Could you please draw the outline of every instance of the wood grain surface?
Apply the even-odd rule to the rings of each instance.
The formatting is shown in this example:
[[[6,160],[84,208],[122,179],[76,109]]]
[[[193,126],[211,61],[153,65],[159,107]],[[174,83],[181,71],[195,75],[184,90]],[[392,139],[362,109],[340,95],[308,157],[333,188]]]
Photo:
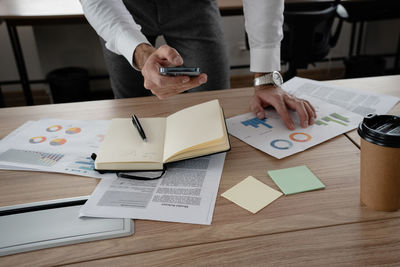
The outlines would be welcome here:
[[[219,242],[184,247],[137,254],[79,263],[79,266],[128,266],[139,265],[143,267],[150,266],[286,266],[400,266],[400,254],[398,253],[400,246],[398,235],[400,235],[400,219],[392,219],[362,223],[348,224],[307,230],[273,234]]]
[[[284,159],[278,160],[253,148],[231,136],[232,149],[227,154],[215,208],[212,225],[208,226],[140,220],[135,220],[135,232],[133,236],[47,249],[8,256],[0,258],[0,266],[9,266],[56,265],[82,262],[108,258],[117,260],[117,265],[124,265],[125,258],[116,258],[132,254],[132,259],[126,258],[129,266],[132,262],[139,266],[162,264],[152,257],[160,256],[168,265],[193,264],[190,254],[199,246],[198,257],[210,254],[209,261],[210,265],[220,265],[233,262],[242,262],[236,259],[241,257],[244,263],[248,259],[256,265],[268,258],[268,249],[277,244],[273,250],[272,263],[278,262],[280,256],[283,264],[291,262],[289,256],[285,257],[286,240],[292,239],[293,245],[288,247],[294,257],[304,251],[305,263],[324,263],[324,257],[314,252],[324,240],[328,244],[333,236],[339,247],[340,235],[335,236],[336,231],[349,238],[345,243],[349,250],[346,255],[368,255],[367,251],[359,251],[363,245],[362,240],[351,240],[356,236],[354,229],[366,229],[365,234],[376,229],[373,224],[388,221],[385,225],[394,228],[400,212],[387,213],[371,211],[360,205],[359,196],[359,150],[346,136],[342,135],[312,148]],[[68,119],[110,119],[116,117],[128,117],[134,113],[141,117],[164,116],[186,107],[213,99],[219,99],[223,107],[227,118],[249,111],[248,101],[253,92],[253,88],[243,88],[208,92],[183,94],[161,101],[153,97],[112,100],[0,109],[0,138],[4,137],[26,121],[48,117]],[[306,164],[326,186],[326,189],[282,197],[256,214],[252,214],[220,196],[220,194],[250,175],[278,190],[267,174],[268,170],[291,167]],[[96,179],[60,174],[17,171],[0,171],[0,206],[90,194],[97,183]],[[393,248],[391,244],[377,239],[375,245],[381,251]],[[385,236],[383,229],[379,238],[392,241],[391,236]],[[331,256],[339,255],[341,251],[332,251]],[[345,258],[344,262],[355,263],[351,258]],[[318,237],[307,247],[307,241]],[[393,240],[400,243],[400,234]],[[369,225],[368,221],[373,226],[364,228],[359,225]],[[325,259],[328,264],[335,261]],[[97,265],[96,261],[88,264]],[[99,263],[107,264],[107,260]],[[396,258],[394,254],[389,259]]]

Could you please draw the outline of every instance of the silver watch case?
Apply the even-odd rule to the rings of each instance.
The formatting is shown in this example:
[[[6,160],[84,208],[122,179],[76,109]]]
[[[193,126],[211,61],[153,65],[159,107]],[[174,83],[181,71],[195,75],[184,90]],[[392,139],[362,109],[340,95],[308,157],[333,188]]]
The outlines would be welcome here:
[[[255,77],[253,85],[255,86],[266,85],[270,85],[281,86],[283,82],[283,79],[281,75],[278,71],[274,71],[272,72],[256,78]]]

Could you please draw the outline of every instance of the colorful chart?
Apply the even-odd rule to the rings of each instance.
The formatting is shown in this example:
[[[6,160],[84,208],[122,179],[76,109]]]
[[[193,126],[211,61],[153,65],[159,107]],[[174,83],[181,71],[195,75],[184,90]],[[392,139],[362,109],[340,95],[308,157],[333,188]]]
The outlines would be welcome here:
[[[322,118],[323,121],[328,122],[333,122],[344,126],[348,126],[349,125],[345,123],[338,120],[333,119],[330,117],[326,116]]]
[[[62,126],[60,125],[53,125],[49,127],[45,130],[48,132],[56,132],[62,129]]]
[[[336,119],[342,120],[342,121],[346,122],[350,122],[349,118],[343,116],[337,113],[333,113],[331,114],[330,115],[330,116]]]
[[[326,126],[329,124],[320,120],[316,120],[315,123],[317,125],[322,125]]]
[[[0,160],[9,162],[18,163],[22,163],[50,167],[57,163],[64,155],[63,154],[49,153],[34,151],[25,150],[9,149],[0,155]]]
[[[254,118],[244,121],[240,122],[245,126],[251,126],[255,128],[258,128],[260,124],[268,128],[273,128],[272,126],[266,123],[267,119],[268,118],[266,118],[262,120],[258,118],[254,117],[256,118]]]
[[[66,139],[62,138],[56,138],[58,139],[53,139],[50,143],[50,145],[56,146],[60,146],[66,143],[67,141]]]
[[[286,150],[292,147],[293,145],[293,143],[288,140],[282,139],[276,139],[272,141],[271,142],[270,144],[273,148],[281,150]]]
[[[70,164],[69,164],[65,170],[68,171],[72,171],[78,173],[87,173],[94,170],[94,161],[89,157],[78,157]]]
[[[66,130],[67,135],[68,134],[76,134],[80,132],[81,132],[81,128],[77,127],[73,127]]]
[[[309,142],[307,141],[311,140],[311,136],[309,134],[301,132],[296,132],[291,134],[290,133],[289,138],[292,140],[298,142]]]
[[[29,139],[29,143],[34,144],[36,144],[44,142],[46,139],[46,137],[42,136],[36,136],[38,137],[34,137]]]

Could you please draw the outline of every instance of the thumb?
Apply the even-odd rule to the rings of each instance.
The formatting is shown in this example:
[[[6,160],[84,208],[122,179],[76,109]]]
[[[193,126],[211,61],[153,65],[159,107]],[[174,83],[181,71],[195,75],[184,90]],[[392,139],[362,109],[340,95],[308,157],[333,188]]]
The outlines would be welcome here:
[[[183,60],[181,56],[177,51],[177,50],[167,45],[164,45],[160,47],[157,52],[159,58],[163,60],[167,60],[170,64],[177,66],[179,66],[183,64]]]

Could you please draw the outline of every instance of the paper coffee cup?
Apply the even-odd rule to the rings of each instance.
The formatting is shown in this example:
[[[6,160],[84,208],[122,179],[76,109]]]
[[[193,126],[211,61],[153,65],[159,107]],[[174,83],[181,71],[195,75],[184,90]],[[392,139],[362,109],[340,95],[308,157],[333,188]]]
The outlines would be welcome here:
[[[368,114],[358,128],[358,133],[361,138],[361,169],[360,186],[361,202],[371,209],[383,211],[397,211],[400,207],[400,116]]]

